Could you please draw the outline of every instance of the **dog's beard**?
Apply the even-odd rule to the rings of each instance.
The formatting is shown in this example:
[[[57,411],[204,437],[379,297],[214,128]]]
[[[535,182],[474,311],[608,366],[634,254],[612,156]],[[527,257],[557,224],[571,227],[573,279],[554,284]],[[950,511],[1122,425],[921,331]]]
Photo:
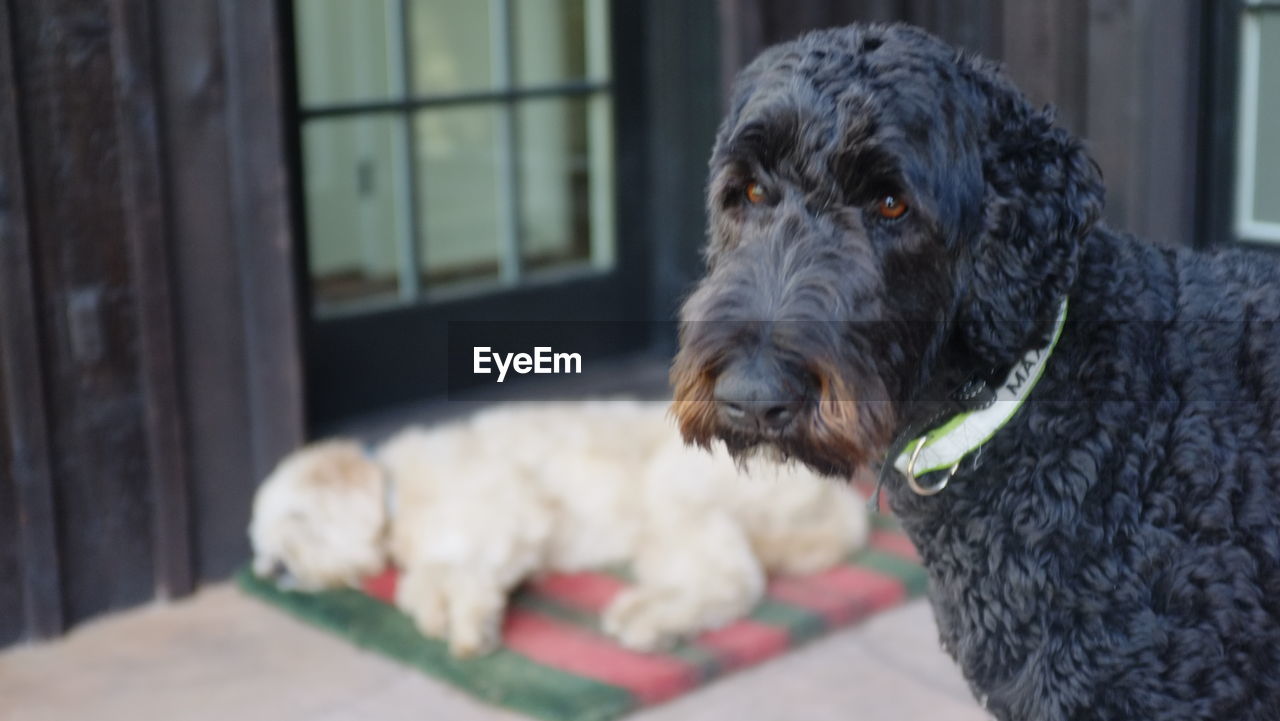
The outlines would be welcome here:
[[[806,445],[792,442],[782,438],[756,437],[748,437],[732,434],[719,436],[725,443],[728,451],[740,468],[745,469],[755,461],[761,461],[772,464],[781,465],[800,462],[820,475],[844,478],[852,477],[857,468],[856,464],[845,462],[841,459],[815,452]]]
[[[785,465],[797,462],[797,460],[790,456],[781,448],[775,444],[769,443],[758,443],[739,445],[734,445],[726,442],[726,447],[741,472],[749,473],[751,468],[759,463],[774,465]]]
[[[685,441],[706,448],[716,439],[722,440],[730,452],[739,462],[762,455],[782,462],[799,461],[817,473],[833,477],[851,478],[884,453],[889,443],[893,425],[894,411],[882,384],[874,381],[859,382],[841,375],[830,365],[813,362],[809,369],[817,385],[816,397],[807,401],[801,412],[786,429],[775,433],[745,433],[728,428],[720,420],[714,394],[715,374],[686,358],[678,357],[672,373],[675,396],[673,410]],[[852,387],[860,387],[867,399],[855,400]]]
[[[767,434],[751,435],[729,432],[717,432],[715,437],[723,440],[732,456],[740,462],[757,458],[776,463],[800,462],[820,475],[849,479],[853,477],[883,452],[883,444],[867,440],[858,435],[852,437],[841,429],[829,427],[825,421],[808,422],[806,427],[795,432],[773,435]],[[805,414],[821,412],[810,409]]]

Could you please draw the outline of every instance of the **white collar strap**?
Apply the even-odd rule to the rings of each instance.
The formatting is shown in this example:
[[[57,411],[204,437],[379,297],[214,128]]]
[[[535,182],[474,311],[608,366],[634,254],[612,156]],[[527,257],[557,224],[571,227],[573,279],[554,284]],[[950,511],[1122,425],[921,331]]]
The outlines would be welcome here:
[[[362,448],[363,456],[377,467],[382,476],[383,484],[383,509],[389,526],[394,518],[397,506],[397,490],[395,480],[385,465],[378,456],[376,450],[368,444],[363,444]]]
[[[1030,350],[1014,366],[1003,384],[998,388],[989,404],[982,408],[958,414],[947,422],[910,442],[894,462],[895,468],[905,476],[913,491],[922,495],[932,495],[942,490],[962,460],[983,445],[1016,414],[1042,375],[1048,358],[1056,346],[1065,325],[1068,301],[1064,298],[1059,311],[1051,342],[1044,347]],[[947,469],[949,474],[934,487],[922,487],[916,482],[917,477]]]

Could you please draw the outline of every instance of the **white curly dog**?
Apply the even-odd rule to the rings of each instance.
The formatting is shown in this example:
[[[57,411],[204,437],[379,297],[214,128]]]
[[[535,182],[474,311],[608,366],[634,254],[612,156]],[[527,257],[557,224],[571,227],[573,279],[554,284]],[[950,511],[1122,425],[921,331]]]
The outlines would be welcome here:
[[[654,651],[682,638],[726,624],[748,613],[763,595],[766,573],[803,574],[831,567],[867,541],[868,517],[862,500],[846,485],[824,480],[798,466],[755,459],[740,469],[722,448],[711,454],[685,448],[660,403],[592,401],[575,403],[514,404],[483,411],[466,421],[402,431],[368,455],[355,441],[331,440],[305,447],[284,459],[258,490],[249,531],[254,550],[254,572],[301,591],[355,585],[392,562],[402,570],[395,601],[425,635],[445,639],[456,656],[480,655],[496,647],[507,596],[522,580],[550,571],[570,572],[630,561],[636,583],[614,600],[604,613],[603,629],[629,648]]]

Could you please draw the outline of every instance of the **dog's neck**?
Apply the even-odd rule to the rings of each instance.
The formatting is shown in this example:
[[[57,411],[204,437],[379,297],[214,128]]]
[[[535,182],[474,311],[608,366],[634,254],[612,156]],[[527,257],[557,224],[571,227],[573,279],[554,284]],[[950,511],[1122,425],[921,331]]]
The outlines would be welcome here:
[[[909,402],[903,404],[900,423],[884,462],[884,472],[897,461],[900,472],[910,446],[932,445],[943,432],[968,416],[983,416],[981,422],[961,424],[960,431],[969,426],[998,429],[1014,414],[1034,385],[1065,323],[1067,304],[1065,298],[1060,303],[1057,319],[1025,341],[1023,349],[1018,357],[995,364],[977,359],[954,342],[948,343],[933,373]],[[983,430],[975,440],[976,446],[963,452],[962,458],[984,443],[989,434]],[[1002,400],[996,407],[991,407],[998,395]],[[952,439],[948,445],[955,445],[958,441]],[[1028,369],[1035,377],[1027,377]]]
[[[922,374],[923,378],[900,406],[898,426],[894,435],[895,440],[909,434],[914,437],[945,422],[956,414],[974,410],[988,404],[995,390],[1006,380],[1017,365],[1023,361],[1028,352],[1048,346],[1059,322],[1055,320],[1065,298],[1055,303],[1053,315],[1046,317],[1022,342],[1012,345],[999,359],[978,356],[965,345],[956,326],[948,326],[936,343],[938,350]]]
[[[1013,363],[995,365],[977,358],[962,348],[950,347],[940,354],[927,380],[899,408],[899,422],[894,434],[895,440],[904,443],[940,425],[953,416],[979,406],[986,400],[989,393],[1007,374]]]

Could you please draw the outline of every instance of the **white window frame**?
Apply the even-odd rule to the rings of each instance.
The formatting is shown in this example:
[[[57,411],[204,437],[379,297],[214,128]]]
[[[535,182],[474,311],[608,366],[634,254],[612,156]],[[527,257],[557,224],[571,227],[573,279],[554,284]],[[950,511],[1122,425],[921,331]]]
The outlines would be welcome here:
[[[1236,154],[1237,167],[1233,216],[1233,229],[1238,238],[1248,241],[1280,244],[1280,222],[1259,220],[1255,217],[1258,125],[1258,107],[1260,84],[1261,33],[1260,10],[1265,9],[1280,11],[1280,0],[1247,0],[1241,19],[1240,81]]]

